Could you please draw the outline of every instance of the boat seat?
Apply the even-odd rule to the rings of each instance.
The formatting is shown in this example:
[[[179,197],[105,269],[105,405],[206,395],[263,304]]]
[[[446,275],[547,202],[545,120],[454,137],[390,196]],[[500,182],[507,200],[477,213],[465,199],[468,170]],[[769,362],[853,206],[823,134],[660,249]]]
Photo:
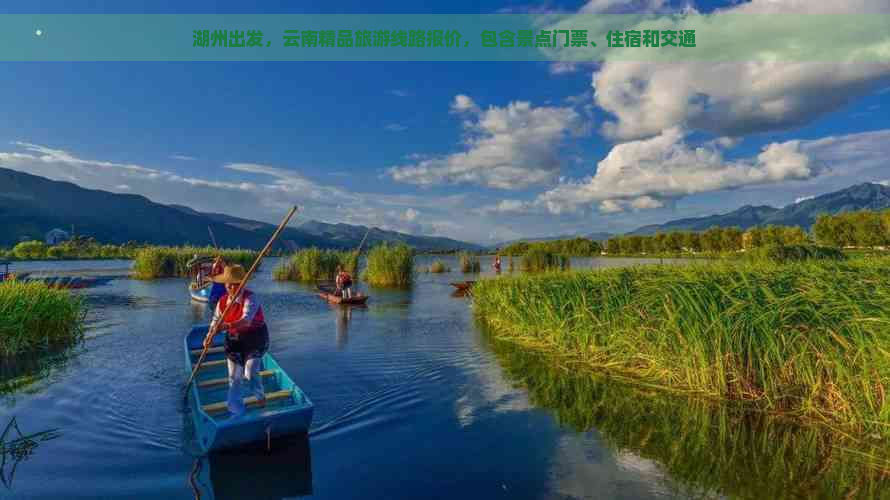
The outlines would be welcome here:
[[[224,385],[228,384],[228,378],[226,377],[203,381],[198,383],[198,388],[206,388]],[[269,377],[275,375],[276,371],[274,370],[263,370],[258,373],[262,377]]]
[[[202,408],[207,414],[228,412],[227,404],[224,400],[223,402],[215,403],[202,406]],[[288,398],[292,396],[292,390],[282,390],[265,394],[267,402],[269,402]],[[256,406],[257,402],[255,397],[251,396],[243,399],[243,401],[245,406],[249,407]]]

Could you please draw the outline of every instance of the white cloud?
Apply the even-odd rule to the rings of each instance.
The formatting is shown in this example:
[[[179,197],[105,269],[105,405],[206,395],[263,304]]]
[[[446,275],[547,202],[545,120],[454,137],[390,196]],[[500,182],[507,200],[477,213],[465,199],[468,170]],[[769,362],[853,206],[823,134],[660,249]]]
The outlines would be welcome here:
[[[452,104],[452,110],[476,118],[465,122],[467,151],[446,156],[426,159],[410,165],[396,166],[387,171],[395,181],[425,186],[444,184],[470,183],[500,189],[519,189],[538,184],[552,183],[556,178],[560,168],[559,150],[566,136],[573,133],[577,134],[583,131],[581,116],[573,109],[566,107],[533,107],[529,102],[513,102],[503,108],[491,107],[483,112],[469,96],[457,95]]]
[[[890,187],[890,179],[884,179],[886,180],[882,180],[875,182],[880,185]]]
[[[171,159],[183,161],[194,161],[198,159],[195,157],[182,154],[174,154],[170,156]]]
[[[811,195],[807,196],[797,197],[794,202],[795,204],[815,198],[815,195]]]
[[[407,130],[408,127],[405,126],[401,124],[395,123],[390,123],[384,126],[385,130],[393,132],[399,132]]]
[[[395,89],[386,92],[390,95],[398,97],[408,97],[413,95],[412,93],[405,90]]]
[[[454,99],[451,105],[451,110],[458,113],[467,112],[479,112],[479,107],[470,97],[463,94],[458,94]]]
[[[666,10],[668,6],[666,0],[589,0],[579,11],[580,14],[613,14],[648,13],[661,12]]]
[[[630,207],[638,210],[663,207],[665,199],[675,199],[698,193],[755,185],[777,183],[789,180],[809,179],[822,171],[821,165],[814,162],[802,150],[800,141],[769,144],[756,158],[736,161],[725,161],[720,150],[714,147],[691,147],[684,142],[684,132],[678,128],[672,128],[653,138],[616,145],[598,165],[595,175],[579,181],[567,181],[540,195],[533,205],[544,207],[552,214],[571,213],[597,203],[601,212],[615,213]]]
[[[618,140],[631,140],[653,136],[668,128],[681,126],[727,136],[738,136],[757,132],[786,129],[802,125],[850,103],[855,98],[884,86],[890,78],[890,64],[858,62],[865,60],[885,61],[890,49],[888,41],[865,45],[853,34],[845,32],[836,45],[851,48],[843,57],[806,52],[807,47],[796,47],[794,38],[765,45],[747,62],[683,62],[661,63],[642,57],[636,61],[607,60],[593,78],[596,103],[616,118],[603,125],[603,133]],[[733,43],[759,43],[760,27],[751,15],[777,14],[786,16],[771,19],[807,20],[796,14],[867,13],[890,14],[890,3],[885,0],[857,0],[853,2],[836,2],[832,0],[755,0],[703,16],[693,12],[697,35],[702,40],[725,40],[731,35]],[[644,21],[634,29],[658,29],[678,22],[668,17]],[[822,31],[814,28],[802,35],[811,36]],[[824,62],[812,62],[815,56],[825,57]],[[803,24],[788,30],[807,27]],[[627,51],[618,56],[628,58]],[[611,0],[596,3],[611,4]]]
[[[117,190],[125,191],[129,191],[132,190],[131,186],[130,186],[126,184],[120,184],[116,186],[115,186]]]

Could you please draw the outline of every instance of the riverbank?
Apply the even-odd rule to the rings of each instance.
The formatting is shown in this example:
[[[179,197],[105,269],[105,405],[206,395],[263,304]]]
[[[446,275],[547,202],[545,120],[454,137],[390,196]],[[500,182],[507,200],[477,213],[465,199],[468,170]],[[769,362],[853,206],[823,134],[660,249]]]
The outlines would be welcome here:
[[[890,258],[873,258],[839,262],[811,262],[788,264],[737,261],[681,266],[654,266],[513,277],[477,282],[474,288],[475,314],[500,338],[508,338],[539,349],[572,356],[590,368],[631,378],[663,389],[740,402],[749,407],[884,439],[890,438],[890,403],[884,394],[890,387],[890,359],[886,347],[890,342]]]

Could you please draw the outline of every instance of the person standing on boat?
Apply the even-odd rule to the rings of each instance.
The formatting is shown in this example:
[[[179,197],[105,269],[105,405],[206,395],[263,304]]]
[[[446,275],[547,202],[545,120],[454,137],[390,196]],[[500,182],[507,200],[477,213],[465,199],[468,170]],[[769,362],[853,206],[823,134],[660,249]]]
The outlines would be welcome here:
[[[219,331],[226,330],[225,347],[228,368],[229,388],[227,403],[229,411],[236,416],[246,412],[241,393],[241,381],[245,378],[252,393],[256,398],[260,407],[265,406],[265,394],[260,372],[263,357],[269,346],[269,333],[264,318],[263,309],[256,295],[245,287],[224,318],[222,315],[246,274],[241,265],[226,266],[222,273],[212,278],[214,282],[224,284],[227,291],[217,303],[211,328],[218,322],[222,322],[219,326]]]
[[[351,275],[342,268],[342,266],[338,266],[337,269],[336,285],[339,295],[344,298],[351,298],[352,294],[351,292],[352,282]]]
[[[499,255],[496,255],[494,260],[493,267],[496,273],[500,273],[501,271],[501,260]]]

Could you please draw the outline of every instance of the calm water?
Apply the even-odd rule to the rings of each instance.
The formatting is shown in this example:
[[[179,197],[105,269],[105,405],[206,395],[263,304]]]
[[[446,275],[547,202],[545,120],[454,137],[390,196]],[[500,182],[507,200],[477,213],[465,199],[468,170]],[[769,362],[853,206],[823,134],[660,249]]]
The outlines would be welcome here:
[[[199,457],[181,393],[186,376],[181,353],[182,338],[192,324],[205,320],[205,306],[189,303],[183,279],[143,282],[119,278],[106,287],[80,291],[91,307],[86,341],[76,348],[4,365],[0,427],[14,417],[24,435],[51,430],[57,433],[25,454],[5,457],[0,498],[194,498],[196,489],[202,498],[282,498],[286,497],[411,499],[426,498],[666,498],[723,495],[748,498],[831,497],[851,484],[874,497],[880,484],[866,468],[832,455],[826,463],[824,438],[801,429],[774,424],[726,410],[673,401],[588,376],[490,339],[473,324],[468,299],[453,297],[449,282],[469,279],[458,273],[440,275],[420,274],[412,291],[372,290],[370,307],[347,309],[326,305],[305,286],[271,281],[272,258],[252,286],[264,302],[275,358],[317,405],[310,436],[269,457],[262,453]],[[70,262],[17,265],[18,270],[126,269],[127,262]],[[622,260],[593,260],[577,265],[627,265]]]

